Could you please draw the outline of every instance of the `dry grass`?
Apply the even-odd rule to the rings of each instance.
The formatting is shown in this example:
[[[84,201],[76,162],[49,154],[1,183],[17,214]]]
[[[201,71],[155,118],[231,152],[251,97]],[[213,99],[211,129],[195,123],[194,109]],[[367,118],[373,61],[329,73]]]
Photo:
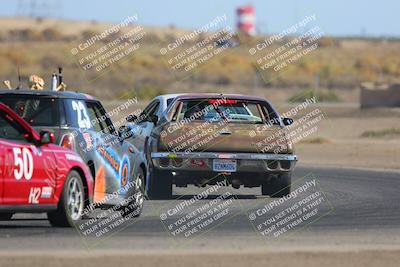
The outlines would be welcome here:
[[[400,129],[396,128],[390,128],[386,129],[376,130],[372,130],[364,131],[361,135],[361,137],[377,138],[392,137],[399,136],[400,134]]]
[[[312,138],[304,139],[299,142],[301,144],[325,144],[330,143],[332,142],[328,139],[323,137],[314,137]]]

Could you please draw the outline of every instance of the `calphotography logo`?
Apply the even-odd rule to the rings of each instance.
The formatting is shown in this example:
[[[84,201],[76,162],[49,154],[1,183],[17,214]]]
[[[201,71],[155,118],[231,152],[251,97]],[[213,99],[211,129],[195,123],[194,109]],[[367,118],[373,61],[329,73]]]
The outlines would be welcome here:
[[[100,33],[90,36],[71,49],[71,54],[74,58],[78,66],[84,75],[88,80],[92,80],[96,79],[107,71],[116,64],[128,59],[135,54],[141,49],[143,40],[147,34],[142,26],[134,25],[140,17],[136,14],[129,16],[113,27],[106,29]]]
[[[290,65],[302,63],[302,58],[307,56],[318,48],[320,39],[323,37],[324,33],[318,24],[316,14],[306,16],[301,20],[277,34],[265,39],[249,49],[248,51],[250,55],[254,60],[259,71],[265,82],[271,82],[278,77],[276,73],[288,69]]]
[[[160,219],[165,229],[169,234],[173,241],[184,240],[191,240],[201,236],[221,225],[241,211],[234,208],[238,203],[236,197],[232,191],[226,188],[227,182],[223,175],[219,175],[207,182],[211,185],[198,193],[185,195],[168,205],[161,208]]]
[[[231,48],[237,46],[236,36],[231,26],[227,24],[228,17],[225,13],[212,19],[199,28],[181,35],[170,43],[160,43],[161,48],[159,52],[164,57],[167,64],[175,78],[180,79],[186,78],[194,73],[198,69],[206,66],[211,61],[217,57],[221,56],[228,52]]]
[[[317,180],[313,174],[309,174],[298,181],[292,184],[292,191],[288,194],[279,199],[266,202],[261,200],[257,208],[249,210],[248,217],[255,229],[265,240],[272,241],[295,233],[326,215],[332,212],[334,208],[322,189],[318,184]]]

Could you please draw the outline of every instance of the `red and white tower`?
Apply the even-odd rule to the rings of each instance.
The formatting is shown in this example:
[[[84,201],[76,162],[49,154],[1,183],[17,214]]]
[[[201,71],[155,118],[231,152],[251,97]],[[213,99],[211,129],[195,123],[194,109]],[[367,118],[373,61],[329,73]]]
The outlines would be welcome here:
[[[241,6],[237,8],[237,12],[238,22],[237,24],[238,32],[244,32],[250,35],[255,35],[256,33],[255,20],[255,10],[253,6],[249,4],[250,5]]]

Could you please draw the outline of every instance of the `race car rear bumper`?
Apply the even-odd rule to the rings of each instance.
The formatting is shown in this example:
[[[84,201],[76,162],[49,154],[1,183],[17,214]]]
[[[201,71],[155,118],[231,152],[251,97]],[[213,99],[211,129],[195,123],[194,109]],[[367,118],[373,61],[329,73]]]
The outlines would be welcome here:
[[[161,169],[175,171],[213,171],[213,159],[223,159],[236,160],[237,168],[236,172],[285,172],[292,171],[298,159],[296,155],[288,154],[272,154],[250,153],[230,153],[208,152],[191,152],[193,153],[179,152],[174,153],[168,152],[152,152],[151,156],[153,164],[156,168]]]

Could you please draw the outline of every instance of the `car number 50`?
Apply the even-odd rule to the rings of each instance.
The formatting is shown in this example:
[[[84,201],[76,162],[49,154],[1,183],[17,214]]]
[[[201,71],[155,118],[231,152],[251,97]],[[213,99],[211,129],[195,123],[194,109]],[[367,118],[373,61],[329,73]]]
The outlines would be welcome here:
[[[23,148],[13,148],[14,158],[14,176],[16,180],[20,180],[24,176],[26,180],[30,180],[32,176],[33,172],[33,158],[31,153],[29,149],[25,147]]]

